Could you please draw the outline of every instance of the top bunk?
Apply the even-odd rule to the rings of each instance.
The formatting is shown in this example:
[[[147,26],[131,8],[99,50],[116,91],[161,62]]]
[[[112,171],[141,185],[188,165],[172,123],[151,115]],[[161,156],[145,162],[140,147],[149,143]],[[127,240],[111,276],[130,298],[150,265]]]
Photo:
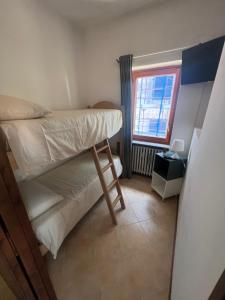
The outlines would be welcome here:
[[[34,177],[39,175],[75,156],[101,142],[106,138],[110,138],[119,132],[122,126],[122,111],[110,102],[100,102],[92,108],[80,110],[54,111],[40,118],[17,120],[9,120],[1,122],[1,126],[6,136],[9,145],[19,169],[22,174],[23,178]]]

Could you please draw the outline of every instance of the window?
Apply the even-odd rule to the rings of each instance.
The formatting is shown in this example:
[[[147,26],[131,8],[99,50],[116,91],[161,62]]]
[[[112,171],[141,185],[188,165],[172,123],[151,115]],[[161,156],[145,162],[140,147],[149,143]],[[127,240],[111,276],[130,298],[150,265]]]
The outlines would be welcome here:
[[[151,142],[169,144],[170,140],[174,117],[179,84],[180,76],[180,71],[179,67],[167,67],[165,68],[137,71],[133,72],[133,126],[133,137],[135,140],[139,140]]]

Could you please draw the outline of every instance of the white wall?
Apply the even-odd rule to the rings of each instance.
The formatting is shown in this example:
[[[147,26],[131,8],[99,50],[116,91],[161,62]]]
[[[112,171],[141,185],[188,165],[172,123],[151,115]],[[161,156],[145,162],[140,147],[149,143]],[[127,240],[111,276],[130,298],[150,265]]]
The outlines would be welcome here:
[[[44,0],[0,0],[0,37],[1,41],[0,54],[0,94],[6,94],[21,97],[48,106],[52,109],[59,109],[77,107],[83,107],[101,100],[110,100],[119,103],[120,99],[120,91],[119,70],[116,58],[124,54],[131,53],[138,55],[194,44],[221,35],[225,33],[225,2],[221,0],[212,1],[206,0],[193,0],[185,1],[171,0],[117,20],[94,26],[82,32],[76,29],[46,6]],[[211,90],[204,85],[181,86],[177,107],[172,138],[185,138],[187,152],[194,125],[201,126]],[[134,61],[134,65],[153,63],[150,58]],[[174,59],[174,55],[168,54],[167,60]],[[162,61],[162,57],[158,56],[154,60]]]
[[[83,95],[91,104],[99,99],[107,98],[119,102],[120,98],[119,71],[116,59],[121,55],[132,53],[135,55],[139,55],[191,45],[225,34],[225,2],[222,0],[217,0],[213,1],[209,0],[190,0],[186,1],[170,0],[129,16],[115,20],[115,21],[93,26],[85,31],[85,38],[84,36],[85,47],[84,51],[86,64],[85,79]]]
[[[46,6],[44,1],[38,0],[0,0],[0,94],[4,94],[16,96],[58,109],[82,106],[79,93],[80,64],[82,51],[80,33],[63,19]]]
[[[180,198],[177,237],[176,243],[172,292],[172,300],[206,300],[209,296],[225,267],[225,240],[224,236],[225,220],[225,203],[224,199],[225,195],[225,128],[224,123],[225,101],[225,48],[224,48],[219,68],[213,89],[201,135],[197,149],[193,149],[190,161],[186,175],[186,179],[182,195]]]
[[[202,128],[205,117],[207,111],[208,105],[212,90],[214,82],[209,82],[201,85],[202,86],[202,90],[200,102],[199,104],[197,116],[195,122],[195,127],[200,128]]]
[[[184,156],[187,156],[192,135],[194,127],[198,127],[201,128],[204,120],[213,84],[213,82],[208,82],[204,83],[188,85],[185,85],[180,87],[175,116],[172,134],[171,141],[175,138],[185,139],[185,149]]]
[[[191,0],[185,1],[171,0],[141,11],[132,15],[117,19],[115,21],[93,26],[85,31],[84,38],[84,46],[85,70],[82,87],[82,98],[90,104],[92,104],[99,100],[111,100],[118,103],[120,102],[120,92],[119,69],[116,59],[121,55],[132,53],[136,56],[150,53],[160,51],[196,44],[213,38],[225,34],[225,0]],[[198,105],[203,93],[204,87],[192,85],[192,86],[181,88],[178,103],[173,137],[184,137],[188,146],[193,129],[198,112]],[[208,102],[210,92],[206,97],[206,102]],[[136,66],[139,63],[135,61]]]

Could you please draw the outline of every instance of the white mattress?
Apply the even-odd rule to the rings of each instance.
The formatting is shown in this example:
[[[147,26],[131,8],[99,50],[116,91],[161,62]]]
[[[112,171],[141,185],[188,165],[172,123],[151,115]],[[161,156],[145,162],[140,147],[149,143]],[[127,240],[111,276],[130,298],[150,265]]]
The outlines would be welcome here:
[[[108,109],[88,109],[84,110],[56,111],[46,117],[37,119],[8,121],[2,122],[1,125],[8,139],[9,144],[19,167],[26,177],[39,175],[63,162],[67,159],[76,155],[107,138],[110,138],[118,132],[122,125],[122,114],[120,110]]]
[[[64,197],[64,200],[63,200],[32,221],[32,227],[39,241],[47,247],[55,258],[63,241],[67,235],[76,224],[102,195],[102,190],[92,157],[91,153],[85,153],[71,160],[51,171],[33,180],[38,182]],[[122,174],[122,167],[119,157],[113,156],[115,166],[118,176]],[[107,170],[105,173],[105,177],[108,184],[112,181],[111,171]],[[108,162],[105,154],[100,154],[101,164],[105,166]]]

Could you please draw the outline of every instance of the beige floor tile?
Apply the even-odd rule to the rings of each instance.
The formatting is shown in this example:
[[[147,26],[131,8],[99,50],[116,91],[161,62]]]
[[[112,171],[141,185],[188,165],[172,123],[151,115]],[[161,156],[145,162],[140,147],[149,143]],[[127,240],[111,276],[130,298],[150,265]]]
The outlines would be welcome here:
[[[168,300],[169,298],[169,290],[162,291],[158,292],[153,292],[148,288],[141,290],[142,294],[141,300]]]
[[[46,260],[49,272],[59,300],[128,300],[168,300],[170,277],[177,200],[173,199],[163,201],[151,191],[150,178],[135,176],[130,180],[121,180],[123,192],[126,204],[126,210],[117,209],[118,227],[112,224],[105,201],[101,199],[71,232],[64,242],[55,261],[48,253]]]
[[[139,221],[134,211],[131,206],[127,205],[125,210],[120,208],[116,208],[115,211],[116,211],[116,215],[118,223],[118,227],[123,225],[127,225],[131,224],[136,223]]]
[[[127,283],[122,281],[121,283],[117,285],[113,285],[101,288],[101,300],[141,300],[141,294],[139,290],[131,288],[129,282],[127,285]]]
[[[139,203],[135,203],[131,204],[132,208],[134,211],[137,218],[139,222],[142,221],[148,220],[154,218],[156,218],[156,213],[154,207],[151,202],[147,202],[145,203],[141,202]]]

